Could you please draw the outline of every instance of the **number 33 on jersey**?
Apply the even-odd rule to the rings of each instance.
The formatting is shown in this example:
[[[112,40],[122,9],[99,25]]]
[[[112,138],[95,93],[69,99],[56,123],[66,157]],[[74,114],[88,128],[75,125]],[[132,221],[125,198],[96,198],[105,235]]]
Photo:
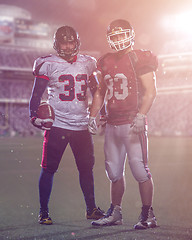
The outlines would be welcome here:
[[[108,116],[108,121],[112,124],[117,121],[117,117],[119,123],[124,124],[128,121],[127,116],[133,115],[137,113],[139,108],[140,98],[142,94],[142,88],[139,76],[156,70],[157,66],[157,61],[156,57],[149,51],[137,50],[133,50],[126,54],[122,55],[118,53],[109,53],[103,56],[98,62],[98,69],[101,73],[103,77],[102,85],[107,87],[107,98],[108,102],[107,106]]]
[[[48,80],[48,103],[54,108],[55,114],[55,119],[54,126],[58,127],[67,128],[73,130],[79,129],[83,130],[87,128],[86,127],[88,120],[88,106],[87,87],[92,88],[96,87],[96,81],[89,82],[89,78],[93,73],[96,69],[96,60],[90,56],[78,54],[75,62],[70,63],[59,57],[55,55],[50,55],[46,57],[42,57],[37,59],[34,64],[34,73],[35,75]],[[81,126],[78,124],[81,123]]]

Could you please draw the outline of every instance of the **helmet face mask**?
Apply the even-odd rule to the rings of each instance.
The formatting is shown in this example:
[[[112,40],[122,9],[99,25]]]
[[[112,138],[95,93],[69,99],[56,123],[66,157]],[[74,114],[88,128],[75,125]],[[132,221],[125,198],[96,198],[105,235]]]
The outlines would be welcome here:
[[[116,20],[112,22],[108,28],[107,35],[107,39],[109,44],[111,48],[117,50],[115,51],[120,51],[128,48],[134,44],[134,42],[135,34],[133,29],[129,23],[125,20]]]
[[[54,43],[53,48],[57,51],[58,55],[65,59],[69,59],[73,57],[78,54],[80,46],[80,39],[78,34],[72,27],[66,26],[65,26],[58,28],[54,36]],[[63,48],[62,45],[74,45],[74,47]]]

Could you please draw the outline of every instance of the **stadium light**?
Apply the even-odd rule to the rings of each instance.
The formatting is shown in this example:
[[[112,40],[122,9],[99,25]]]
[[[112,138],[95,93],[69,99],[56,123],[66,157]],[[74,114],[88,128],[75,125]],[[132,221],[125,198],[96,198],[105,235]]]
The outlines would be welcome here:
[[[190,12],[184,12],[179,14],[171,15],[167,16],[162,19],[162,25],[165,29],[171,33],[175,33],[188,35],[192,35],[192,30],[191,26],[192,18],[192,11],[188,11]]]

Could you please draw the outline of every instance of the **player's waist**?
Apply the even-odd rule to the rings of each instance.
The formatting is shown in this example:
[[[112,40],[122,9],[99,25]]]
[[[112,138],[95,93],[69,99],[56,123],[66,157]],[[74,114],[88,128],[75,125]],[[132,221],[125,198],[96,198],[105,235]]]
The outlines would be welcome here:
[[[107,123],[114,125],[120,125],[130,123],[128,124],[132,123],[132,122],[136,115],[137,111],[133,111],[135,112],[113,112],[108,114],[107,119]]]

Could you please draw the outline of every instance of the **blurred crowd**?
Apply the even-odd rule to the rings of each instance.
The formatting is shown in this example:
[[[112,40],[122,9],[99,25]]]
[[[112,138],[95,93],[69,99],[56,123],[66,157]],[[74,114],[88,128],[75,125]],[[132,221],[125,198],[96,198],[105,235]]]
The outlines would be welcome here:
[[[33,84],[33,80],[32,69],[33,63],[36,58],[45,54],[39,49],[34,50],[29,48],[28,50],[20,48],[18,49],[9,47],[9,51],[1,45],[0,47],[0,82],[1,86],[0,91],[0,136],[10,135],[11,136],[19,135],[24,136],[43,134],[42,131],[35,128],[29,123],[29,114],[28,105]],[[192,115],[190,111],[190,107],[192,100],[192,74],[188,73],[183,74],[179,74],[175,71],[168,74],[161,72],[157,73],[157,97],[148,115],[149,133],[150,135],[161,136],[192,136]]]

